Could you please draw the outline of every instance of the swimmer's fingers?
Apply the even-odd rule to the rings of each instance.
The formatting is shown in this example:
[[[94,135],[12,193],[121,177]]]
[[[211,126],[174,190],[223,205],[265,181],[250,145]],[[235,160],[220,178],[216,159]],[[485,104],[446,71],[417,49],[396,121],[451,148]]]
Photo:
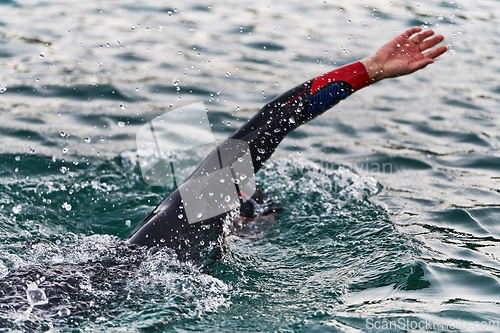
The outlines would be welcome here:
[[[432,63],[434,63],[434,59],[436,58],[447,51],[447,46],[441,46],[439,47],[431,50],[424,53],[423,54],[423,58],[417,61],[412,62],[408,66],[409,73],[412,73],[418,70],[423,68]]]
[[[421,69],[434,62],[434,59],[446,52],[447,46],[434,47],[445,39],[442,35],[434,36],[434,31],[430,30],[422,32],[422,28],[418,27],[412,27],[381,47],[372,57],[361,60],[367,71],[372,83],[388,78],[409,74]]]
[[[444,36],[443,35],[439,35],[432,38],[425,40],[424,40],[417,44],[418,47],[421,52],[422,52],[431,48],[442,42],[444,40]]]
[[[431,50],[424,53],[423,54],[424,59],[433,59],[438,57],[447,51],[448,47],[444,45],[437,48]]]
[[[427,30],[417,35],[410,39],[413,43],[418,45],[420,43],[426,39],[434,34],[434,31],[432,30]]]
[[[400,37],[401,38],[409,38],[414,34],[419,32],[423,30],[422,29],[421,27],[413,27],[409,29],[402,33],[397,37],[396,38]]]

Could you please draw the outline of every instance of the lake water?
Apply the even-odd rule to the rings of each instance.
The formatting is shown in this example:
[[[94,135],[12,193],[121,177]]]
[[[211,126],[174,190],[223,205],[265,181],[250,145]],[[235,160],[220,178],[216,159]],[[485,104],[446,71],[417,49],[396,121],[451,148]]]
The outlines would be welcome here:
[[[305,3],[282,1],[199,2],[170,4],[158,1],[96,1],[74,2],[0,0],[0,38],[0,330],[71,332],[87,331],[168,332],[206,331],[249,332],[394,332],[419,331],[498,332],[500,323],[500,115],[497,107],[500,99],[500,4],[494,0],[472,1],[312,1]],[[396,35],[415,24],[444,35],[450,50],[434,64],[411,76],[383,81],[356,93],[326,113],[289,135],[257,177],[269,198],[276,198],[285,209],[275,219],[227,237],[223,258],[209,272],[175,260],[168,250],[156,252],[126,250],[120,242],[173,188],[152,186],[143,181],[137,158],[135,134],[146,122],[172,109],[203,101],[216,137],[222,139],[230,134],[275,96],[322,73],[367,56]]]

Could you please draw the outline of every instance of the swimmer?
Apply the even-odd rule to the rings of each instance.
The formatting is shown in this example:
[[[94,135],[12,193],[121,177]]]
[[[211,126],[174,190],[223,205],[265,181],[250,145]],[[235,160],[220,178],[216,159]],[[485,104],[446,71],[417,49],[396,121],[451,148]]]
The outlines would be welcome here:
[[[168,247],[175,250],[180,260],[192,260],[196,262],[211,260],[224,232],[225,225],[230,224],[231,215],[229,211],[195,223],[189,223],[179,188],[190,188],[197,178],[223,168],[234,162],[237,156],[230,156],[237,150],[232,142],[245,142],[249,148],[254,172],[258,171],[272,154],[286,135],[301,125],[315,118],[357,90],[384,79],[407,75],[423,68],[430,64],[447,50],[446,46],[434,47],[445,39],[442,35],[435,36],[432,30],[422,31],[421,27],[413,27],[391,40],[370,57],[346,65],[308,81],[284,93],[265,105],[259,112],[213,151],[189,177],[157,206],[131,234],[128,238],[128,243],[150,247]],[[258,188],[251,198],[242,188],[239,192],[240,198],[240,218],[243,223],[250,221],[254,218],[254,209],[263,202],[262,193]],[[221,152],[226,155],[229,150],[229,157],[222,161]]]

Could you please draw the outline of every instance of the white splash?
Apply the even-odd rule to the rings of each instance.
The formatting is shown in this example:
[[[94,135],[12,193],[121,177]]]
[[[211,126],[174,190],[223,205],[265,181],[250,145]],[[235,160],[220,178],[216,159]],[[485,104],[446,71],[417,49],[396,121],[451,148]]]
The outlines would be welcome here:
[[[26,291],[27,299],[30,305],[26,311],[18,316],[18,317],[15,321],[18,325],[24,321],[28,320],[31,313],[34,307],[35,306],[48,304],[48,299],[46,295],[44,290],[39,288],[38,286],[45,281],[45,277],[41,277],[41,278],[33,282],[27,283],[27,287]]]

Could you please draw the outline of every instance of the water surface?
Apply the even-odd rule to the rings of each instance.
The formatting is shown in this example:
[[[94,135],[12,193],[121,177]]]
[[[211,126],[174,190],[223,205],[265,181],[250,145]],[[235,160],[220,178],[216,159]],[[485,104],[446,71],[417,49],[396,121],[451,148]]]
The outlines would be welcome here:
[[[258,2],[174,3],[121,1],[71,3],[1,0],[0,6],[0,105],[0,277],[2,281],[0,323],[7,331],[163,331],[402,332],[426,321],[435,324],[434,331],[449,331],[454,324],[459,332],[496,332],[500,321],[499,209],[500,195],[500,120],[497,107],[500,98],[498,21],[500,9],[496,1],[370,1],[314,1],[306,3]],[[168,251],[125,250],[121,241],[173,188],[148,186],[142,179],[136,155],[135,134],[146,122],[170,110],[195,102],[204,101],[216,138],[225,138],[254,114],[267,101],[310,78],[366,56],[400,32],[416,24],[445,35],[450,51],[434,64],[414,75],[380,82],[353,95],[328,112],[292,133],[257,177],[269,198],[278,199],[286,209],[275,220],[237,232],[226,239],[223,258],[209,273],[179,261]],[[55,302],[44,305],[44,297],[29,299],[26,289],[33,283]],[[398,324],[389,330],[381,327],[391,321]],[[429,325],[414,330],[429,331]],[[476,326],[490,321],[493,326]]]

